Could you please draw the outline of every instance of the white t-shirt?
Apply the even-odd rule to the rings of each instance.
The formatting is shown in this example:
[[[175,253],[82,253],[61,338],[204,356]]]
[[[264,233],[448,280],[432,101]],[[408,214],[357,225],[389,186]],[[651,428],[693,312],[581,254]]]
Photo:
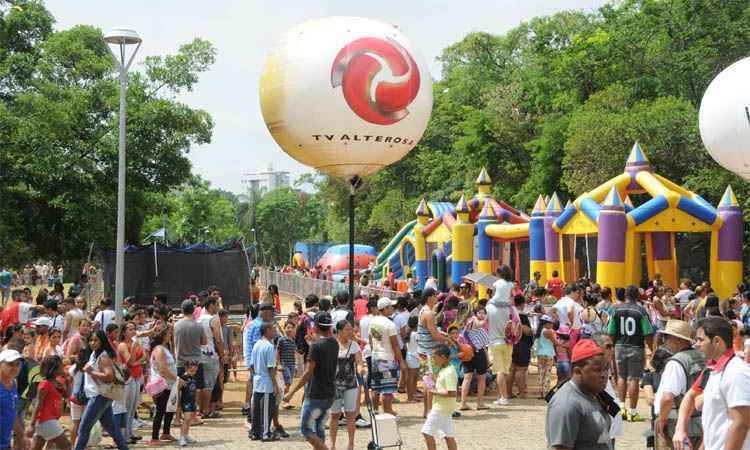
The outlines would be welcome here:
[[[554,304],[554,308],[557,310],[560,326],[567,326],[573,329],[581,328],[582,324],[580,318],[580,314],[583,309],[583,307],[570,297],[564,296]],[[568,318],[568,309],[572,306],[573,310],[573,324],[571,325]]]
[[[362,340],[366,343],[365,347],[363,351],[363,357],[367,358],[371,356],[371,349],[369,343],[369,331],[370,325],[372,321],[375,316],[368,314],[360,319],[360,335]]]
[[[694,294],[693,290],[687,289],[683,289],[679,291],[678,292],[678,293],[674,295],[675,299],[677,299],[683,305],[687,303],[690,295]]]
[[[64,316],[57,314],[57,315],[53,317],[48,317],[51,322],[50,330],[55,329],[56,329],[62,332],[64,327]]]
[[[731,423],[729,419],[728,409],[743,406],[750,406],[750,366],[738,357],[733,357],[721,372],[711,372],[704,393],[704,401],[702,413],[702,424],[704,432],[704,450],[724,450],[728,432]],[[742,450],[750,450],[750,433],[748,433],[742,446]]]
[[[403,340],[401,336],[401,330],[408,325],[408,320],[410,316],[408,311],[404,310],[404,311],[398,313],[394,316],[393,321],[397,331],[397,337],[399,348],[404,349],[404,344]]]
[[[19,305],[19,323],[24,324],[28,323],[31,319],[32,306],[28,303],[22,302]]]
[[[493,284],[493,295],[492,300],[496,300],[498,299],[503,302],[511,302],[511,292],[514,285],[513,282],[507,281],[503,279],[500,279]]]
[[[395,324],[388,318],[384,316],[375,316],[370,323],[368,337],[372,343],[372,356],[373,360],[393,361],[395,358],[390,340],[390,337],[395,336],[397,332]]]
[[[99,322],[101,325],[101,329],[106,331],[106,327],[115,320],[116,315],[114,310],[106,309],[99,311],[96,315],[94,319],[95,322]]]
[[[347,358],[347,352],[349,356],[353,355],[357,353],[361,352],[361,349],[357,342],[351,339],[350,345],[346,346],[339,345],[339,349],[338,358]]]
[[[676,361],[668,361],[662,374],[660,384],[654,398],[654,411],[656,415],[660,415],[660,405],[664,392],[670,392],[674,397],[684,394],[687,388],[687,380],[685,372],[680,364]]]
[[[417,337],[418,335],[416,331],[411,331],[410,338],[406,345],[407,357],[418,358],[418,352]]]
[[[215,316],[206,313],[204,308],[204,313],[200,317],[198,321],[201,325],[203,329],[204,333],[206,337],[207,344],[202,346],[202,351],[205,355],[210,356],[214,356],[216,353],[213,332],[210,325],[211,321]]]

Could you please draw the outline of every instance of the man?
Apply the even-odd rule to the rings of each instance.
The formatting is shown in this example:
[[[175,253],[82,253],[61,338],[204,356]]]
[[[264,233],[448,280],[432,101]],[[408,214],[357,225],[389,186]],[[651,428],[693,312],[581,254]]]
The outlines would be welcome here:
[[[254,346],[261,338],[261,326],[263,322],[273,321],[273,305],[269,303],[262,303],[259,308],[259,314],[246,328],[244,334],[244,343],[243,354],[246,367],[252,359],[252,350]],[[251,422],[250,408],[251,397],[253,390],[252,377],[249,377],[246,387],[246,401],[242,412],[248,416],[248,422]]]
[[[16,289],[12,291],[11,301],[0,313],[0,331],[4,336],[5,330],[9,327],[19,324],[27,324],[31,319],[32,311],[43,311],[44,307],[40,305],[35,306],[30,304],[24,290]]]
[[[229,311],[221,309],[218,313],[221,326],[222,340],[224,352],[224,357],[221,363],[222,376],[216,386],[212,395],[212,399],[216,404],[217,409],[223,408],[223,404],[224,384],[229,381],[230,368],[233,358],[233,348],[232,344],[234,340],[234,332],[232,327],[228,324],[229,318]]]
[[[178,378],[185,373],[188,361],[202,361],[202,346],[207,344],[206,335],[202,326],[193,318],[193,314],[195,306],[191,300],[184,300],[181,305],[183,317],[175,323],[173,330],[177,371]],[[196,389],[200,390],[205,388],[205,383],[203,365],[199,363],[196,375]]]
[[[64,318],[58,311],[58,303],[51,300],[49,300],[44,303],[44,305],[46,316],[51,320],[50,330],[55,329],[62,333],[64,326]]]
[[[529,297],[535,292],[537,288],[542,287],[540,282],[541,278],[541,272],[535,270],[532,277],[532,281],[531,279],[526,287],[525,295]]]
[[[377,410],[379,402],[376,398],[382,395],[383,408],[384,412],[395,416],[396,414],[393,408],[393,398],[398,388],[399,374],[399,368],[405,366],[397,338],[398,332],[396,326],[389,318],[393,313],[393,307],[397,302],[389,298],[383,297],[378,300],[377,305],[380,314],[372,319],[369,326],[368,339],[371,346],[371,382],[374,393],[373,404]]]
[[[277,407],[277,400],[280,394],[280,389],[277,383],[276,374],[276,349],[272,342],[276,335],[276,324],[270,321],[266,321],[261,324],[261,338],[253,347],[248,365],[250,376],[253,380],[252,429],[250,433],[250,439],[264,442],[279,441],[277,433],[271,431],[272,414]]]
[[[297,391],[309,382],[310,386],[306,394],[302,407],[300,428],[303,435],[314,450],[327,450],[325,443],[325,427],[329,411],[335,398],[335,379],[339,346],[337,340],[332,336],[333,323],[329,313],[319,311],[314,320],[315,328],[320,338],[311,345],[310,351],[305,372],[284,398],[284,402],[289,402]]]
[[[348,293],[344,292],[337,292],[334,296],[333,300],[336,305],[335,309],[331,313],[332,319],[335,324],[342,320],[349,320],[353,325],[354,321],[354,314],[348,306]]]
[[[34,345],[32,358],[38,362],[42,360],[43,354],[49,342],[49,331],[51,326],[51,322],[48,317],[41,316],[34,320],[32,323],[35,329],[36,335],[36,340]]]
[[[675,431],[678,409],[683,398],[687,391],[698,378],[705,367],[705,358],[697,349],[692,349],[692,329],[687,322],[680,320],[669,320],[664,330],[659,330],[665,339],[665,345],[673,355],[667,362],[662,373],[661,380],[654,399],[654,413],[657,417],[655,424],[655,434],[660,449],[671,449],[671,441]],[[691,416],[687,434],[693,449],[700,447],[702,433],[700,422],[700,413]]]
[[[105,330],[110,323],[114,323],[116,318],[116,314],[112,307],[112,300],[108,298],[104,298],[101,302],[103,309],[97,313],[94,319],[94,322],[98,322],[100,325],[100,329]]]
[[[605,390],[607,379],[607,364],[603,349],[590,339],[585,339],[577,343],[572,352],[572,378],[562,385],[552,398],[547,409],[545,430],[548,446],[555,450],[571,450],[575,449],[598,450],[609,450],[611,417],[597,397]]]
[[[639,392],[639,382],[642,377],[645,363],[645,344],[652,350],[652,342],[651,338],[653,331],[646,310],[637,303],[640,294],[637,286],[631,285],[626,288],[625,293],[626,302],[615,306],[612,317],[609,322],[607,330],[615,342],[615,357],[617,365],[618,379],[617,387],[618,397],[624,401],[627,393],[630,408],[622,410],[625,419],[632,422],[639,422],[644,420],[636,411]]]
[[[314,332],[314,318],[318,311],[320,300],[315,294],[310,294],[305,299],[305,311],[299,319],[299,323],[296,331],[295,342],[297,346],[297,351],[303,355],[305,362],[309,351],[309,336]]]
[[[67,339],[78,327],[80,322],[85,316],[84,310],[86,306],[84,298],[80,296],[72,300],[69,298],[65,300],[66,304],[71,302],[72,306],[65,314],[63,330],[63,339]]]
[[[565,284],[563,280],[559,278],[558,271],[554,270],[552,273],[552,277],[548,280],[545,287],[548,292],[556,298],[559,299],[563,296],[563,288]]]
[[[410,315],[409,311],[407,310],[408,300],[407,296],[399,296],[396,302],[394,315],[393,316],[393,323],[395,326],[397,333],[396,335],[401,355],[404,361],[406,357],[406,347],[404,339],[409,335],[411,331],[408,326],[408,322]],[[401,374],[399,382],[399,393],[405,393],[406,374],[407,370],[401,370]]]
[[[581,326],[580,313],[584,308],[580,305],[581,299],[581,288],[576,284],[570,284],[565,287],[565,295],[554,304],[553,315],[556,315],[560,326],[564,326],[568,327],[572,330],[580,330]]]
[[[203,366],[204,378],[204,388],[199,393],[199,401],[204,418],[219,418],[220,414],[213,410],[211,402],[211,394],[220,377],[223,377],[223,373],[220,369],[224,356],[224,350],[220,320],[217,314],[218,310],[218,305],[215,298],[208,298],[204,304],[203,312],[198,321],[202,327],[206,338],[206,343],[202,348],[202,357],[201,362]]]
[[[712,367],[703,394],[702,425],[704,431],[703,444],[705,450],[750,450],[750,438],[747,433],[750,427],[750,366],[740,358],[735,356],[732,346],[733,331],[730,323],[721,317],[709,317],[699,322],[696,337],[697,346],[707,359],[715,362]]]
[[[3,307],[10,296],[11,292],[11,288],[12,276],[11,272],[4,268],[0,269],[0,291],[2,303]]]
[[[498,394],[497,398],[493,403],[498,406],[504,406],[509,404],[507,388],[510,383],[513,343],[506,334],[506,326],[510,320],[512,324],[511,329],[515,337],[520,335],[520,319],[511,302],[511,290],[513,286],[512,273],[509,266],[503,265],[498,270],[499,280],[494,283],[493,288],[494,295],[488,303],[486,307],[489,330],[490,351],[493,367],[497,374]]]

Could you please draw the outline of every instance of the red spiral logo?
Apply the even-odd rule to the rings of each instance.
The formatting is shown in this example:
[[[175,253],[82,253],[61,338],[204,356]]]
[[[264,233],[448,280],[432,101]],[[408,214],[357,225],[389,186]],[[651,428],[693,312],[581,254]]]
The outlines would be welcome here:
[[[405,48],[390,38],[384,39],[366,37],[353,41],[341,49],[334,59],[331,71],[331,83],[334,88],[341,86],[347,104],[360,118],[374,124],[389,125],[401,120],[410,113],[406,108],[417,96],[420,85],[420,74],[417,64]],[[373,81],[383,70],[385,64],[390,72],[390,77],[378,79],[373,90]]]

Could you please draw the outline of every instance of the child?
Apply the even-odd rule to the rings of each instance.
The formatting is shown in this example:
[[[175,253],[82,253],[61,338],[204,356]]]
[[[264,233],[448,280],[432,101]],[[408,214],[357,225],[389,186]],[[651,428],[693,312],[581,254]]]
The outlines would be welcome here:
[[[406,380],[407,402],[417,401],[416,395],[417,389],[417,380],[418,370],[420,366],[417,344],[417,336],[418,316],[411,316],[408,320],[407,325],[410,331],[405,338],[406,350]]]
[[[549,390],[551,382],[551,372],[555,356],[555,344],[557,341],[554,329],[554,322],[552,318],[546,314],[539,317],[539,325],[537,331],[537,360],[540,389],[540,398],[544,398]]]
[[[286,393],[291,385],[294,377],[296,365],[296,345],[294,340],[296,329],[296,324],[288,320],[285,324],[285,335],[281,336],[278,341],[277,346],[279,356],[281,371],[284,383],[284,393]],[[284,408],[289,410],[292,406],[285,402]]]
[[[458,381],[455,369],[450,364],[450,348],[442,343],[434,351],[431,364],[440,369],[433,387],[428,387],[433,399],[432,408],[427,417],[426,421],[421,430],[428,450],[437,450],[435,436],[440,434],[444,435],[446,444],[449,450],[457,450],[457,445],[454,435],[452,413],[457,408],[456,395],[456,388]]]
[[[571,374],[570,351],[570,332],[568,326],[561,326],[557,331],[555,343],[556,361],[556,365],[558,384],[564,380],[570,378]]]
[[[63,398],[67,388],[57,379],[64,376],[62,359],[57,356],[48,356],[42,362],[40,372],[43,378],[37,389],[37,400],[32,415],[32,421],[27,435],[33,438],[32,450],[41,450],[47,442],[52,441],[59,450],[70,450],[70,444],[59,421],[61,415]]]
[[[188,361],[186,364],[185,373],[180,378],[180,387],[179,396],[180,408],[184,416],[182,422],[179,443],[180,447],[184,447],[191,443],[196,443],[189,435],[189,428],[194,419],[196,411],[196,401],[197,381],[196,376],[198,369],[199,361]]]

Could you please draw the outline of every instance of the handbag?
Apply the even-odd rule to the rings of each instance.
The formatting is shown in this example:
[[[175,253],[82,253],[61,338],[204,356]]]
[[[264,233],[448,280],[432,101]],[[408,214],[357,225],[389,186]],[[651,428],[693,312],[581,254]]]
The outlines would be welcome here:
[[[168,389],[168,386],[165,379],[162,376],[158,375],[152,378],[145,386],[145,391],[152,397],[156,396]]]
[[[125,384],[129,374],[126,368],[121,367],[116,361],[112,361],[112,363],[114,378],[111,383],[103,384],[99,384],[99,390],[101,395],[114,401],[122,401],[124,397]]]
[[[476,349],[479,350],[489,347],[489,337],[487,331],[482,327],[472,327],[464,330],[464,337],[467,342]]]

